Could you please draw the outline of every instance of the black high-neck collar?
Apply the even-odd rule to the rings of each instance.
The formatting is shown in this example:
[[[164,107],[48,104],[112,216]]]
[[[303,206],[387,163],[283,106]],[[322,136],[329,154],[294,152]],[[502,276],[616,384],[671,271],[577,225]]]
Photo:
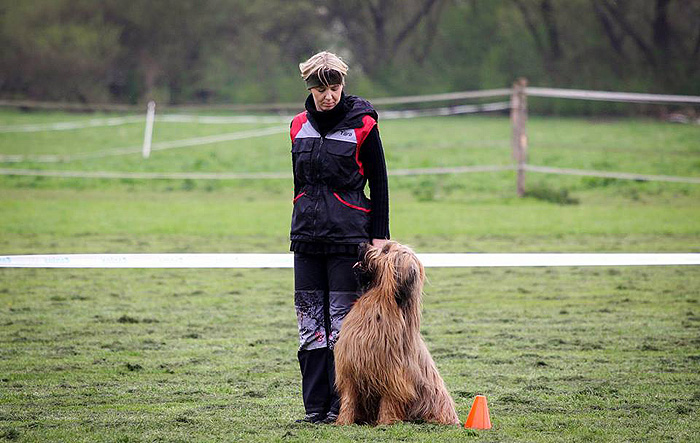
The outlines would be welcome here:
[[[318,126],[319,134],[324,135],[327,133],[341,122],[347,113],[345,97],[344,91],[343,90],[339,101],[335,107],[327,111],[318,111],[316,108],[315,103],[311,94],[307,98],[305,104],[305,108],[309,113]]]

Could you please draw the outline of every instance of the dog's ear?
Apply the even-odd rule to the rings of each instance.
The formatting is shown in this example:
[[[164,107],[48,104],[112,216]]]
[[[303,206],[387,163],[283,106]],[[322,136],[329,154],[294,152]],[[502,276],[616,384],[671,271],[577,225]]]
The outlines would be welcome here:
[[[370,259],[368,261],[367,253],[373,247],[368,243],[361,243],[358,248],[358,262],[354,265],[353,269],[355,277],[362,292],[364,292],[370,287],[376,276],[376,270]]]
[[[420,277],[418,267],[411,265],[400,274],[397,279],[397,290],[395,296],[397,302],[399,306],[403,306],[414,297],[416,289],[416,285],[418,285]]]
[[[355,277],[362,292],[367,291],[371,286],[375,279],[376,275],[376,269],[372,266],[362,261],[358,261],[353,268]]]
[[[363,292],[367,290],[374,285],[378,284],[378,279],[382,278],[380,274],[383,266],[382,263],[385,261],[383,257],[382,250],[368,243],[362,243],[358,249],[359,255],[359,260],[354,267],[355,271],[355,275],[360,287]]]

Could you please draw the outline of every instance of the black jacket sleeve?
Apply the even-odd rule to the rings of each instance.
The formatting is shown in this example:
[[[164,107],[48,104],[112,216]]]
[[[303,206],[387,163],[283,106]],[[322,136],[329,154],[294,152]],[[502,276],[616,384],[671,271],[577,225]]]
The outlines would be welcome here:
[[[296,197],[300,191],[300,187],[301,187],[298,179],[297,179],[295,171],[296,171],[296,164],[295,158],[293,154],[291,154],[292,160],[292,171],[294,183],[294,193],[293,198],[297,198]],[[293,123],[293,120],[290,124],[290,130]]]
[[[369,185],[372,210],[370,217],[370,227],[369,234],[372,239],[390,239],[389,220],[389,196],[387,171],[383,149],[377,126],[375,125],[366,138],[360,149],[359,160],[363,163],[365,177],[367,178]]]
[[[296,169],[295,160],[294,156],[292,154],[292,169],[294,184],[294,193],[293,198],[296,198],[300,191],[301,186],[297,177],[295,173]]]

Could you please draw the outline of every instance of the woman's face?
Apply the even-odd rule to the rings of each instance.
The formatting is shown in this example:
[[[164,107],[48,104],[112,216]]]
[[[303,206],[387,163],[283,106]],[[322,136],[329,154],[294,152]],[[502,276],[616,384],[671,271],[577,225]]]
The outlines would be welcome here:
[[[340,99],[343,88],[343,84],[335,84],[327,87],[323,86],[315,87],[310,89],[313,97],[316,108],[319,111],[327,111],[333,109],[338,103]]]

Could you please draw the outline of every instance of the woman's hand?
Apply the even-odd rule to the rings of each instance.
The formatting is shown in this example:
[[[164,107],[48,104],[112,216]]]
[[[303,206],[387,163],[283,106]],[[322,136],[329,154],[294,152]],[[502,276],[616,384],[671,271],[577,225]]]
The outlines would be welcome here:
[[[372,239],[372,245],[377,248],[383,248],[383,246],[390,240],[384,239]]]

